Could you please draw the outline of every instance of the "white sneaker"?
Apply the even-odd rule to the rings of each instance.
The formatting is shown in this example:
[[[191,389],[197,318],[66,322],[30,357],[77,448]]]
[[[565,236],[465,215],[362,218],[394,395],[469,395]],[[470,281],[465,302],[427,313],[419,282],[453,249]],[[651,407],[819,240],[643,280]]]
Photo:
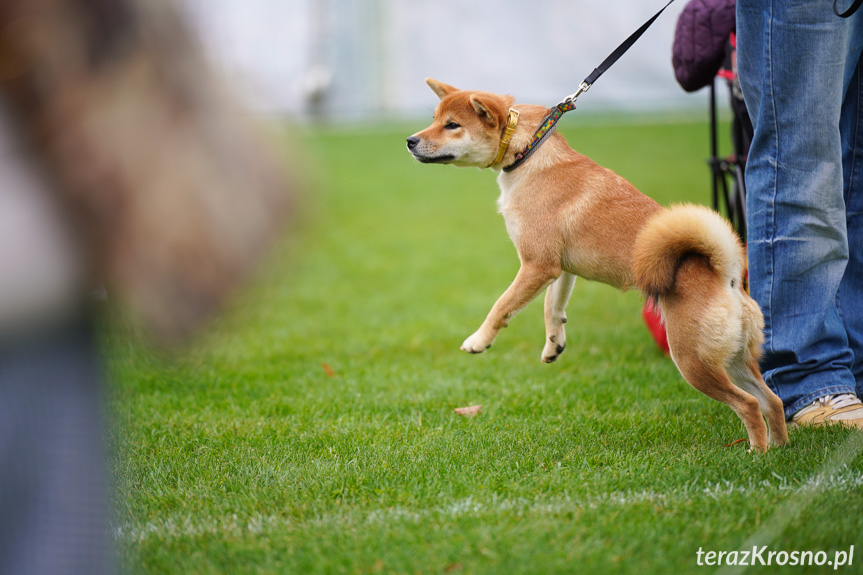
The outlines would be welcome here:
[[[800,410],[792,416],[790,426],[816,426],[838,424],[843,424],[847,426],[863,429],[863,403],[856,395],[849,393],[826,396],[820,398],[808,406]]]

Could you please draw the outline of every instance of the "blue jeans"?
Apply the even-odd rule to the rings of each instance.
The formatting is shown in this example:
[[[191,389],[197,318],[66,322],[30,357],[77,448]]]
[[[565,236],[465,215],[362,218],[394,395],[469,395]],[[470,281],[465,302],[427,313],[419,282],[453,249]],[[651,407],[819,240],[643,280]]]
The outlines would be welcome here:
[[[105,466],[102,397],[102,376],[95,335],[88,324],[82,326],[59,326],[12,340],[8,333],[0,337],[0,575],[103,575],[114,572],[108,528],[108,495]]]
[[[765,319],[765,353],[761,365],[766,382],[784,401],[787,418],[821,396],[852,392],[863,398],[863,86],[861,82],[861,53],[863,49],[863,11],[845,20],[834,16],[831,0],[737,0],[738,67],[745,100],[755,129],[746,171],[748,247],[751,293],[763,310]]]

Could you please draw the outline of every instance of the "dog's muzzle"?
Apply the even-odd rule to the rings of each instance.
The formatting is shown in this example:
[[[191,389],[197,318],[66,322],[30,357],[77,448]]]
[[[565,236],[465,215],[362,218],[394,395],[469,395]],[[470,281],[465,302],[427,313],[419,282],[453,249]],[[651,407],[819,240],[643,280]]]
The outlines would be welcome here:
[[[422,163],[448,163],[454,161],[456,156],[449,154],[434,156],[424,155],[416,149],[422,140],[414,135],[406,139],[408,149],[416,160]]]

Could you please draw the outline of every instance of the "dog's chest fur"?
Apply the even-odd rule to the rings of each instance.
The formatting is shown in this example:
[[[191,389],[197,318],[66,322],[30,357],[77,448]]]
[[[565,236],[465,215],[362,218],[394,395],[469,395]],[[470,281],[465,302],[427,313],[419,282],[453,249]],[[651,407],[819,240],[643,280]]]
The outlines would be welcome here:
[[[515,191],[513,186],[504,184],[504,178],[499,178],[498,182],[501,192],[497,202],[499,213],[503,216],[508,234],[513,243],[518,247],[519,231],[519,217],[520,213],[514,200]]]

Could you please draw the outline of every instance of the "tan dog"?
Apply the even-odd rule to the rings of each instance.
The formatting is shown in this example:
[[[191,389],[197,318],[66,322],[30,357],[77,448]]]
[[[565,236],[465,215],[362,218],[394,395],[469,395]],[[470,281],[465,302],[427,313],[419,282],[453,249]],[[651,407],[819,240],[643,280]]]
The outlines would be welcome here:
[[[764,383],[757,364],[763,339],[763,319],[759,307],[744,291],[745,255],[739,239],[725,220],[709,209],[688,204],[664,209],[625,180],[570,148],[560,134],[555,133],[523,164],[512,172],[502,171],[528,143],[549,109],[539,106],[514,104],[513,98],[486,92],[463,91],[429,78],[426,82],[440,98],[432,126],[406,139],[411,155],[423,163],[444,163],[500,170],[498,181],[501,192],[498,205],[522,264],[514,281],[494,305],[479,329],[465,340],[460,349],[476,354],[488,349],[511,318],[546,288],[545,307],[546,340],[541,361],[553,362],[565,348],[565,309],[577,276],[609,284],[623,290],[638,287],[646,296],[659,302],[665,319],[672,358],[686,380],[697,390],[728,405],[745,423],[751,447],[765,451],[769,445],[784,445],[788,442],[782,402]],[[518,112],[519,118],[508,149],[502,144],[511,108]]]

